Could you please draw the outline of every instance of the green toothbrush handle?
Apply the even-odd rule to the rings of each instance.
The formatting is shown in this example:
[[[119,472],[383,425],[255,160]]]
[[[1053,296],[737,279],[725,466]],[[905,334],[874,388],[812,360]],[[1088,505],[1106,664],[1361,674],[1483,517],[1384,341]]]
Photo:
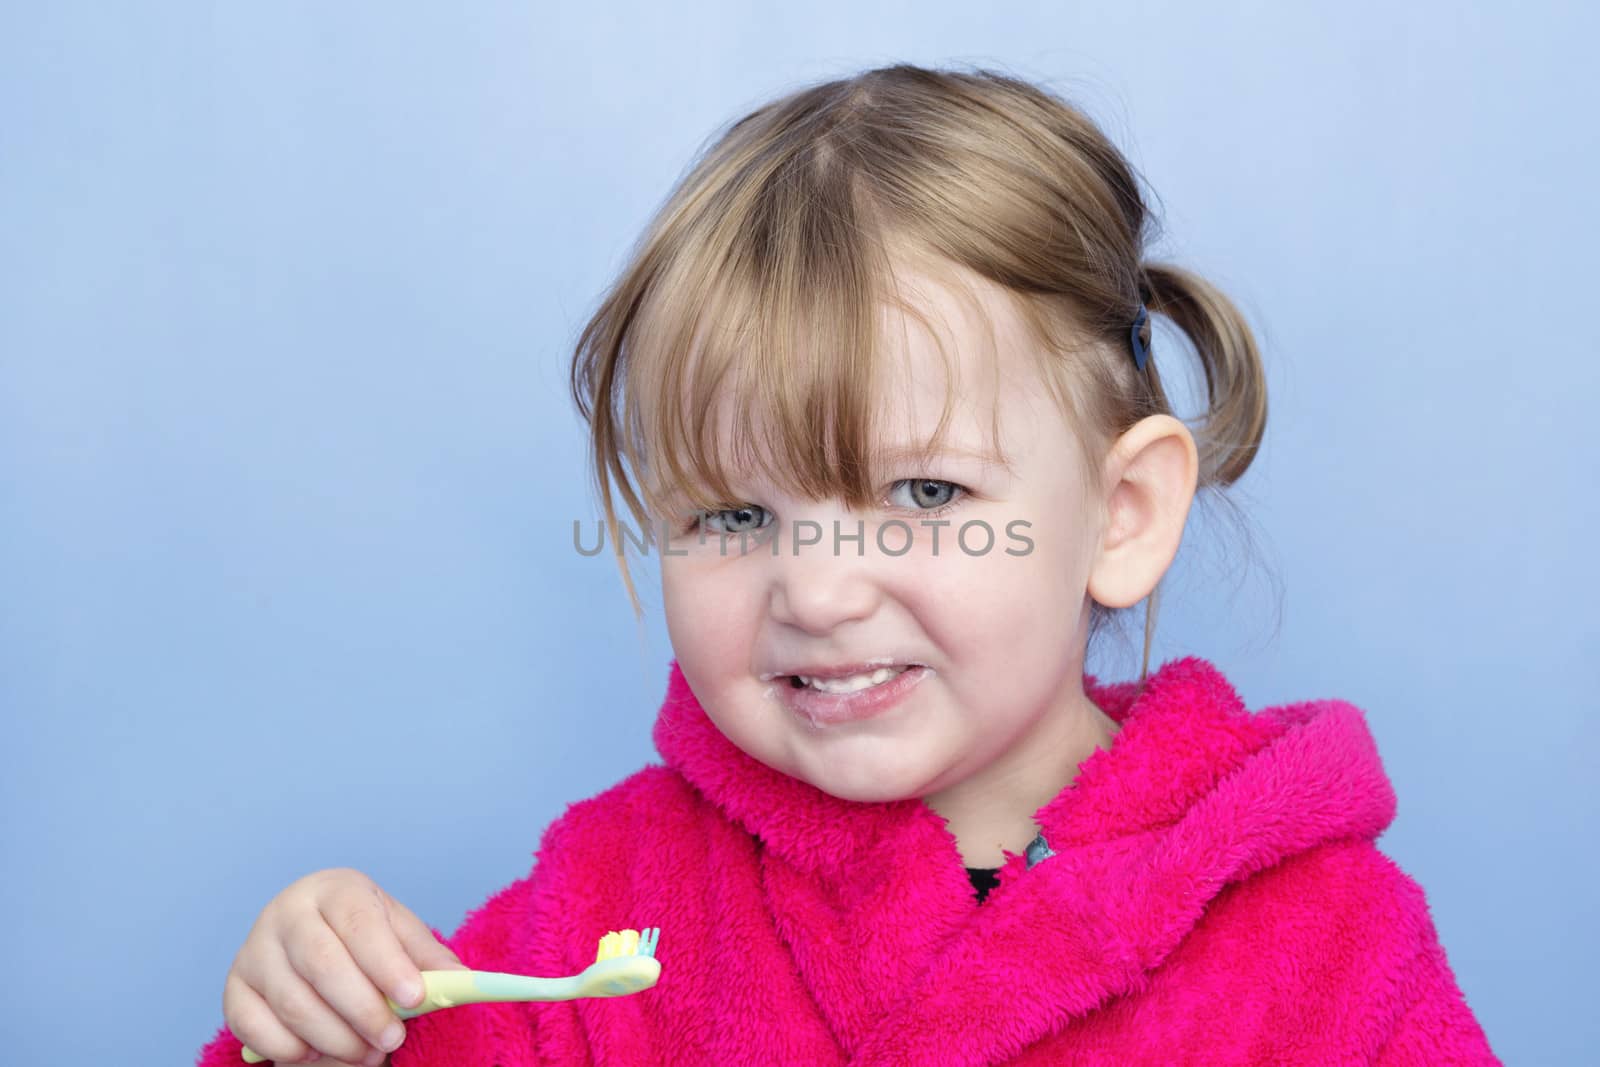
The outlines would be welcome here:
[[[472,970],[421,970],[425,991],[424,999],[415,1008],[405,1008],[386,998],[389,1007],[402,1019],[410,1019],[436,1010],[467,1004],[493,1002],[559,1001],[585,997],[600,998],[626,995],[654,986],[660,974],[660,965],[653,955],[629,953],[599,960],[577,975],[551,978]],[[265,1058],[244,1046],[241,1056],[246,1063],[265,1063]],[[649,946],[653,953],[654,939]]]
[[[467,1004],[497,1001],[546,1001],[571,999],[578,990],[576,977],[548,978],[482,971],[452,970],[421,970],[425,991],[424,999],[414,1008],[405,1008],[386,997],[386,1002],[400,1019],[410,1019],[436,1010]],[[245,1063],[264,1063],[267,1059],[246,1046],[240,1052]]]
[[[390,1001],[390,1005],[403,1020],[436,1010],[466,1004],[508,1001],[545,1001],[571,999],[578,987],[574,977],[549,978],[476,970],[421,971],[427,995],[416,1008],[404,1009]]]

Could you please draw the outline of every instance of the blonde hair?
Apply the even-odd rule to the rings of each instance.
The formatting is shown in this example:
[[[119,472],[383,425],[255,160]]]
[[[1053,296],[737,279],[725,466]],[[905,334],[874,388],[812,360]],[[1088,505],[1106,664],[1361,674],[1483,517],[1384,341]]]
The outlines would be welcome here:
[[[878,309],[891,305],[918,314],[897,297],[892,262],[914,260],[935,273],[952,263],[996,284],[1010,297],[1037,340],[1042,377],[1082,442],[1086,484],[1094,485],[1110,443],[1146,415],[1172,412],[1153,359],[1141,372],[1130,355],[1129,332],[1141,303],[1182,330],[1200,359],[1209,399],[1200,449],[1199,488],[1230,485],[1245,472],[1262,441],[1267,411],[1264,371],[1255,341],[1239,309],[1213,285],[1174,264],[1141,261],[1149,219],[1131,167],[1089,117],[1033,83],[989,70],[932,69],[900,63],[812,85],[771,101],[735,122],[698,157],[646,229],[577,341],[571,372],[572,395],[591,430],[592,475],[635,616],[641,606],[625,561],[611,491],[614,484],[636,521],[647,530],[673,494],[700,510],[735,506],[724,460],[750,465],[809,499],[840,498],[856,509],[878,505],[872,453],[879,362]],[[733,397],[735,425],[766,428],[734,457],[718,456],[713,439],[723,398]],[[1160,586],[1148,599],[1141,682],[1147,674]],[[1091,639],[1113,611],[1093,603]],[[950,412],[949,403],[928,452],[936,451]]]

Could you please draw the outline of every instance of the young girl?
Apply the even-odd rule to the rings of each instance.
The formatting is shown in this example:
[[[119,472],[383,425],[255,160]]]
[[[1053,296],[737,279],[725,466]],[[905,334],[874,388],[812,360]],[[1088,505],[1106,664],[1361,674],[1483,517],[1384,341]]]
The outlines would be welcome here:
[[[1397,806],[1360,708],[1326,699],[1249,711],[1217,668],[1194,655],[1148,670],[1159,583],[1177,553],[1197,488],[1229,486],[1247,469],[1265,431],[1266,399],[1259,352],[1237,307],[1193,273],[1141,259],[1148,215],[1129,165],[1089,120],[1052,94],[1008,76],[897,65],[799,90],[737,121],[680,183],[580,338],[573,393],[592,430],[596,478],[614,547],[622,544],[612,487],[660,555],[663,603],[674,654],[653,737],[662,760],[570,809],[544,832],[531,874],[493,895],[447,940],[355,870],[320,871],[291,885],[263,910],[224,983],[225,1027],[201,1053],[202,1065],[239,1064],[242,1042],[268,1058],[422,1065],[1335,1063],[1498,1063],[1458,989],[1419,886],[1374,846]],[[607,930],[660,928],[658,985],[627,997],[463,1006],[400,1021],[383,1001],[420,1002],[419,970],[455,967],[554,976],[582,971]],[[1171,410],[1149,348],[1156,313],[1186,334],[1204,368],[1210,403],[1199,444]],[[1107,621],[1149,597],[1139,680],[1105,684],[1084,671],[1086,646]]]

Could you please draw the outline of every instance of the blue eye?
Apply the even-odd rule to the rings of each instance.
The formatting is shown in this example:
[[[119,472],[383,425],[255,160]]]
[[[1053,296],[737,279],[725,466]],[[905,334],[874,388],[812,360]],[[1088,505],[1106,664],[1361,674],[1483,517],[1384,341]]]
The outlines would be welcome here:
[[[765,521],[758,522],[754,525],[748,525],[757,517],[765,519],[770,517],[770,513],[763,508],[753,505],[742,506],[700,512],[696,521],[704,521],[712,532],[737,534],[752,532],[769,524]],[[730,524],[724,521],[730,515],[732,528],[728,528]]]
[[[902,486],[910,488],[911,509],[918,512],[936,514],[950,509],[968,490],[954,482],[932,479],[903,479],[895,483],[891,490],[891,495]]]

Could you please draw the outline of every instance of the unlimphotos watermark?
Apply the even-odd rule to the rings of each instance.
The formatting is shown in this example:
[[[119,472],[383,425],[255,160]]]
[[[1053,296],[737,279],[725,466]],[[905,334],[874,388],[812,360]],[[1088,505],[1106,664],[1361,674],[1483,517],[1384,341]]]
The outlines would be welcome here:
[[[686,556],[709,547],[715,538],[719,555],[729,555],[729,543],[737,543],[739,556],[766,548],[774,558],[781,554],[783,540],[775,523],[749,531],[708,531],[703,521],[696,532],[677,531],[664,519],[649,525],[643,534],[624,522],[618,522],[621,543],[613,550],[620,554],[630,542],[644,556],[659,542],[663,556]],[[956,525],[949,520],[920,520],[914,524],[897,518],[878,524],[872,539],[881,554],[898,557],[911,551],[918,539],[917,527],[929,532],[931,555],[940,555],[941,531],[955,529],[943,541],[947,547],[951,541],[967,556],[982,556],[996,550],[1000,540],[991,524],[978,518]],[[802,549],[815,549],[825,544],[823,525],[812,520],[798,520],[790,525],[789,554],[797,557]],[[865,520],[857,520],[855,533],[844,532],[838,519],[833,521],[831,555],[841,556],[846,545],[854,545],[857,557],[864,556],[868,539]],[[999,549],[1009,556],[1025,556],[1033,552],[1034,540],[1019,531],[1032,527],[1030,521],[1018,519],[1005,523],[1005,537],[1014,544]],[[573,519],[573,547],[580,555],[592,557],[605,550],[606,528],[602,520],[594,519],[596,534],[592,547],[584,545],[581,520]]]

